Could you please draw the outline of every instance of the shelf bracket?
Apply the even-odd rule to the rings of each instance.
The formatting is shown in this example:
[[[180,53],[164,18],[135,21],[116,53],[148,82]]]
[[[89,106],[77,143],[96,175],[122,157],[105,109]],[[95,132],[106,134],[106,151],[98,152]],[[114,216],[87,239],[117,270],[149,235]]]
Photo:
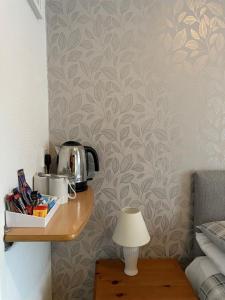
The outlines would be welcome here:
[[[5,252],[6,252],[13,246],[14,242],[4,242],[5,248]]]
[[[5,253],[7,251],[13,246],[14,242],[7,242],[4,240],[5,249]],[[6,234],[9,230],[9,227],[8,229],[5,225],[4,231]]]

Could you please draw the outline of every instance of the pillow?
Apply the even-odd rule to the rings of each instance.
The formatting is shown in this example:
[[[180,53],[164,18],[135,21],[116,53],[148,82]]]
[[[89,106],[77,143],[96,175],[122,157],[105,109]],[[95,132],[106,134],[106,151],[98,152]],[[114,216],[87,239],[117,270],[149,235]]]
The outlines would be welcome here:
[[[211,222],[203,224],[196,227],[199,229],[215,244],[224,252],[225,252],[225,221],[213,221],[215,222]]]
[[[198,293],[200,287],[205,280],[211,276],[220,272],[212,261],[211,259],[210,259],[206,256],[201,256],[196,258],[189,264],[185,270],[185,273],[194,290]]]
[[[220,273],[221,272],[224,276],[225,274],[225,253],[222,251],[202,233],[196,233],[196,239],[201,249],[206,255],[210,259],[211,259],[216,266]]]

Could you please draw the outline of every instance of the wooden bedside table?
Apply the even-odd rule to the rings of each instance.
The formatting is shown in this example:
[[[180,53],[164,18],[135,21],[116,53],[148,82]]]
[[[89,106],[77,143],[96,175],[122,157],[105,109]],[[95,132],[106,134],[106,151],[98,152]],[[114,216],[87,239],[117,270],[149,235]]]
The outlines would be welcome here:
[[[183,271],[175,259],[139,259],[138,266],[139,273],[135,276],[131,277],[124,274],[124,264],[119,260],[115,260],[101,260],[96,262],[95,293],[95,300],[109,300],[113,299],[136,300],[193,300],[197,300],[197,299]]]

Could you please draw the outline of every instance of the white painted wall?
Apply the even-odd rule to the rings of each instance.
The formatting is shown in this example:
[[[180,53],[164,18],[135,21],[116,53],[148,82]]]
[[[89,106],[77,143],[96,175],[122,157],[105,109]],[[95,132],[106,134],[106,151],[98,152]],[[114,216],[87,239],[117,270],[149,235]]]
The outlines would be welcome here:
[[[44,151],[48,148],[48,110],[46,38],[45,20],[37,20],[26,0],[0,0],[0,34],[1,38],[0,55],[0,168],[0,300],[51,300],[51,256],[49,243],[16,243],[8,252],[4,253],[3,242],[4,210],[3,200],[4,195],[17,185],[16,171],[20,168],[24,168],[28,182],[31,183],[32,177],[36,170],[40,170],[43,166]]]

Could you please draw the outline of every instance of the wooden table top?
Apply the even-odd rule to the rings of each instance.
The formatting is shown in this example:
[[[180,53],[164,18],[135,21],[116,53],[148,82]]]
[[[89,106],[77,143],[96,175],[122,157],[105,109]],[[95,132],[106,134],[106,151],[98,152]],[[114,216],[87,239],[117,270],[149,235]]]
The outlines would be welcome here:
[[[178,262],[174,259],[139,259],[138,266],[139,273],[135,276],[128,276],[123,272],[124,264],[119,260],[115,260],[101,260],[96,262],[95,293],[95,300],[113,300],[111,299],[131,300],[197,300],[197,298],[194,294],[192,288]]]
[[[60,205],[60,206],[48,224],[45,228],[31,228],[33,227],[25,228],[9,228],[5,233],[4,240],[8,242],[23,241],[67,241],[76,238],[87,223],[90,216],[92,212],[93,204],[93,198],[94,198],[92,189],[88,186],[88,190],[83,192],[77,193],[77,197],[73,200],[69,200],[68,203]]]

